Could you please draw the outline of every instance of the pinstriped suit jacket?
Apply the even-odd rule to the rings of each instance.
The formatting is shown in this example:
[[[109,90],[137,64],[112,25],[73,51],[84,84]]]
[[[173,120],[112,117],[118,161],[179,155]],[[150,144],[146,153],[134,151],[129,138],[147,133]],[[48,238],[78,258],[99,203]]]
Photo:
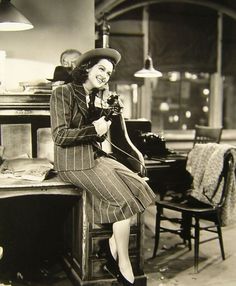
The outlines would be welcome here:
[[[88,109],[86,103],[86,98],[83,86],[69,83],[69,84],[58,86],[53,92],[50,101],[51,127],[54,144],[54,162],[56,171],[79,170],[89,169],[95,166],[94,157],[93,145],[96,146],[96,141],[101,141],[101,140],[96,131],[94,125],[85,123],[88,121]]]

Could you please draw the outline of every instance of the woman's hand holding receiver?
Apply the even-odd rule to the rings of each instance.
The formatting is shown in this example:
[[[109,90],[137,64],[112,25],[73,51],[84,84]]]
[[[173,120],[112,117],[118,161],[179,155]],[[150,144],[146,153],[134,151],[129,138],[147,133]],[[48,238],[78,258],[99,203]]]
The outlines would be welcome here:
[[[93,121],[92,123],[95,127],[95,129],[98,135],[101,136],[108,132],[109,128],[110,128],[111,122],[110,120],[105,120],[105,116],[103,116],[97,120]]]

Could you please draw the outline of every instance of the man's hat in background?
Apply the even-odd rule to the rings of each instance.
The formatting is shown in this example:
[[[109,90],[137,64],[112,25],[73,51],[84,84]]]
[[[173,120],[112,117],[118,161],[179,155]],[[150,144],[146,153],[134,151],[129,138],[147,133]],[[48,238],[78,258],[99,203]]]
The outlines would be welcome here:
[[[46,79],[52,82],[63,81],[66,83],[68,83],[72,81],[72,77],[71,76],[65,67],[61,66],[56,66],[55,71],[54,69],[53,79]]]

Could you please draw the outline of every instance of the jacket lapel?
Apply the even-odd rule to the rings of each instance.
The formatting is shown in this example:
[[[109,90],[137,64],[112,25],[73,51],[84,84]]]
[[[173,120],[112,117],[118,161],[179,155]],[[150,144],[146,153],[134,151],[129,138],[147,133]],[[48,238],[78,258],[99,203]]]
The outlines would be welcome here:
[[[78,106],[82,113],[87,119],[88,116],[88,108],[86,102],[86,94],[84,89],[82,85],[70,84],[69,85],[72,93],[73,93],[76,103],[77,101]]]

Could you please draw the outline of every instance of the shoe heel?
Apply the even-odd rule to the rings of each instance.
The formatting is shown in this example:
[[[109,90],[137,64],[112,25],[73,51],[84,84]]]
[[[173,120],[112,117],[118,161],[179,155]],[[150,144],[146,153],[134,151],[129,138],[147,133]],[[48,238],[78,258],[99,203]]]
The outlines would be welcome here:
[[[118,278],[118,274],[113,270],[115,269],[111,269],[106,263],[103,267],[103,271],[104,270],[110,274],[112,276],[117,279]]]

